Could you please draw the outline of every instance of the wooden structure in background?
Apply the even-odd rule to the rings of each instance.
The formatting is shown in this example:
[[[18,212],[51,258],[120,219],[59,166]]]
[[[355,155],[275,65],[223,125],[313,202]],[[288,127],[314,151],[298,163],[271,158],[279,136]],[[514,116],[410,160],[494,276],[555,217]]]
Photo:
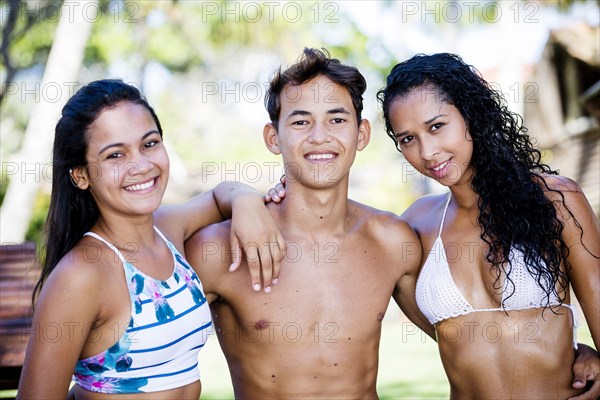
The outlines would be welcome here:
[[[529,134],[537,140],[537,147],[545,150],[544,162],[554,169],[558,169],[561,174],[575,180],[582,188],[596,214],[600,217],[600,44],[597,40],[600,36],[600,28],[583,24],[579,24],[566,28],[552,31],[546,45],[541,59],[536,66],[529,89],[525,94],[524,115],[524,122]]]
[[[31,319],[32,313],[31,298],[32,292],[39,275],[39,267],[36,261],[35,243],[30,242],[16,245],[0,245],[0,390],[15,389],[17,388],[26,348],[31,331]]]

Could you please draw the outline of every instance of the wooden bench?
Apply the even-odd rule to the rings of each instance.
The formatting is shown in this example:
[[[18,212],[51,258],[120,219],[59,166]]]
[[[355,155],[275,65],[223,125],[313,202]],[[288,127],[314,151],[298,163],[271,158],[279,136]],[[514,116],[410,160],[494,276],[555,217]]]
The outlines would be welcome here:
[[[32,310],[31,301],[31,296],[40,271],[36,258],[35,244],[29,241],[21,244],[0,246],[0,390],[17,389],[20,375],[23,364],[27,343],[30,335]]]

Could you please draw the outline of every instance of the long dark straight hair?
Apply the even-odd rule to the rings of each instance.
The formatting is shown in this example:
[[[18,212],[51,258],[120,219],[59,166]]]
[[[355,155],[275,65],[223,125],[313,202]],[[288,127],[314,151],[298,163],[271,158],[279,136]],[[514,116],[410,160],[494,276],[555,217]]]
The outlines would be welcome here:
[[[86,156],[88,140],[87,135],[89,127],[105,109],[114,107],[123,102],[128,102],[141,105],[147,108],[155,122],[161,137],[162,129],[159,121],[154,111],[136,87],[115,79],[105,79],[92,82],[78,90],[69,100],[62,110],[62,115],[56,126],[52,160],[52,185],[51,198],[45,228],[45,242],[42,251],[42,269],[40,277],[34,289],[32,299],[34,303],[45,281],[61,259],[67,254],[94,224],[99,216],[99,210],[89,190],[81,190],[71,182],[70,169],[87,165]]]

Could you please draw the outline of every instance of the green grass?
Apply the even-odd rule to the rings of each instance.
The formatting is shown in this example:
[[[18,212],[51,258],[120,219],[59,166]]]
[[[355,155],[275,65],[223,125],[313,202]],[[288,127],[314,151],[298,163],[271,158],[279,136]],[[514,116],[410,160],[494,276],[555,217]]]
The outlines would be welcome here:
[[[15,398],[17,393],[17,390],[0,390],[0,399],[3,398]]]

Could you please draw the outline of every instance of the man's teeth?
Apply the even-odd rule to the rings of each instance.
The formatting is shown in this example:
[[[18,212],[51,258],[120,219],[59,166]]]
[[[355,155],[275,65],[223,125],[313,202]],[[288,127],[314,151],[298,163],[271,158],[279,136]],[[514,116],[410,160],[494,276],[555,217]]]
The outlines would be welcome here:
[[[336,156],[333,154],[311,154],[306,157],[310,160],[319,160],[328,159],[332,159]]]
[[[145,183],[132,185],[125,187],[126,190],[131,191],[137,191],[144,190],[153,186],[155,182],[154,178],[153,180],[149,181]]]
[[[445,162],[437,167],[433,168],[433,170],[437,172],[438,171],[444,168],[448,163],[448,161]]]

